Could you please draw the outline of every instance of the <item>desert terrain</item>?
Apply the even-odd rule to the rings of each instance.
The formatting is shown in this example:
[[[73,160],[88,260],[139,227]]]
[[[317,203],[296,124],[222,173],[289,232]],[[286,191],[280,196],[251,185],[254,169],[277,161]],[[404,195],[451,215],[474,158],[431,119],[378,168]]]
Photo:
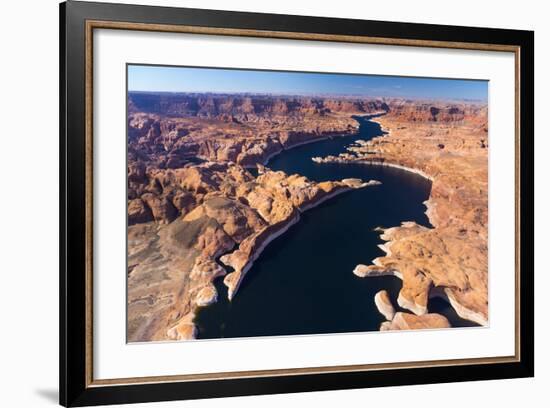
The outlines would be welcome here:
[[[376,180],[346,179],[314,182],[299,174],[287,174],[269,169],[269,158],[293,147],[327,138],[354,134],[359,126],[353,116],[373,115],[388,134],[349,146],[347,154],[312,159],[322,166],[326,162],[400,166],[418,173],[432,180],[432,191],[426,206],[431,228],[403,220],[403,225],[387,225],[380,231],[386,256],[375,259],[371,265],[358,265],[353,272],[359,276],[393,274],[403,279],[403,287],[396,302],[404,311],[396,312],[384,292],[372,300],[387,319],[380,330],[450,327],[445,317],[427,311],[427,300],[433,296],[444,297],[460,316],[480,324],[486,324],[488,318],[487,291],[487,106],[475,103],[372,98],[193,94],[129,92],[128,106],[128,341],[177,340],[196,338],[197,329],[193,321],[197,308],[216,302],[218,294],[212,280],[223,275],[229,298],[237,296],[241,282],[252,264],[270,242],[300,220],[301,213],[341,193],[377,184]]]

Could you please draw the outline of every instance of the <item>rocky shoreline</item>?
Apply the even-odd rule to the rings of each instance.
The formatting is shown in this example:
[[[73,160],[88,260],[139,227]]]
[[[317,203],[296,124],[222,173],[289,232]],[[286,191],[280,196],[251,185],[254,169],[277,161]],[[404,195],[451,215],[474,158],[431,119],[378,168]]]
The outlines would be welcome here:
[[[289,150],[293,148],[334,138],[351,136],[356,133],[357,129],[354,128],[350,131],[319,136],[305,141],[292,143],[285,146],[281,146],[281,148],[271,153],[266,157],[265,157],[261,163],[263,166],[267,166],[270,160],[283,152]],[[243,167],[250,169],[254,169],[258,166],[255,162],[254,164],[243,165]]]
[[[433,181],[433,177],[427,174],[421,170],[409,167],[394,163],[377,160],[368,160],[354,160],[354,163],[365,165],[379,166],[396,168],[402,170],[415,174],[419,175],[430,181]],[[328,163],[334,163],[345,164],[351,162],[348,160],[330,156],[325,158],[315,157],[312,158],[312,161],[319,164]]]
[[[488,326],[487,253],[487,135],[483,125],[486,121],[480,120],[477,113],[471,120],[471,124],[452,124],[439,125],[411,122],[405,117],[394,118],[391,114],[373,120],[380,124],[386,134],[369,141],[359,141],[340,156],[318,157],[311,159],[317,163],[352,163],[393,167],[418,174],[432,182],[432,192],[429,199],[425,202],[427,215],[433,228],[424,227],[412,222],[403,222],[401,226],[382,229],[381,237],[386,243],[380,246],[386,256],[374,259],[371,265],[357,265],[353,273],[360,277],[391,275],[399,277],[404,283],[396,302],[403,308],[409,310],[419,317],[428,316],[427,299],[436,296],[447,301],[459,316],[483,326]],[[459,188],[470,172],[482,176],[476,180],[478,185],[462,194],[460,208],[450,200],[449,191]],[[452,139],[450,144],[445,137],[438,136],[437,140],[429,140],[435,135],[463,136],[460,146]],[[429,318],[437,328],[447,324],[438,319]],[[411,146],[420,150],[421,154],[411,154]],[[388,323],[381,330],[393,327]],[[480,110],[482,117],[487,111]]]
[[[228,297],[230,301],[233,298],[246,274],[269,243],[286,232],[291,226],[299,222],[300,218],[300,214],[316,207],[328,200],[336,196],[354,189],[358,189],[381,184],[381,183],[375,180],[371,180],[367,182],[355,179],[344,179],[340,183],[339,187],[328,193],[314,200],[302,204],[296,207],[297,211],[293,217],[280,223],[282,225],[273,225],[273,230],[268,230],[262,231],[262,236],[252,237],[256,242],[259,240],[260,244],[256,246],[246,258],[246,262],[242,266],[242,258],[241,253],[237,250],[231,253],[225,255],[220,258],[221,263],[234,269],[234,272],[229,273],[224,279],[224,283],[228,288]]]

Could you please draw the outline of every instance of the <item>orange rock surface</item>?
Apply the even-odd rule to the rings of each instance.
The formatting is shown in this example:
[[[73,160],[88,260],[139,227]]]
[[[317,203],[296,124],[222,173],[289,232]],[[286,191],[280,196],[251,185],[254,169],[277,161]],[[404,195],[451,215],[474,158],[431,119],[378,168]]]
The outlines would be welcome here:
[[[380,329],[381,331],[396,330],[410,330],[433,329],[451,328],[450,324],[444,316],[434,313],[426,314],[419,316],[412,314],[399,312],[394,315],[393,320],[382,323]]]

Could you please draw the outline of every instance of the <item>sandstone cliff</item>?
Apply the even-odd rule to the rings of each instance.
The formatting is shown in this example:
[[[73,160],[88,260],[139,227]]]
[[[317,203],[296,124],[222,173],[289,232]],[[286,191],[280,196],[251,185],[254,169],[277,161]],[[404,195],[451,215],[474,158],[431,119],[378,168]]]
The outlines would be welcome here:
[[[348,134],[356,131],[358,125],[351,115],[386,111],[387,105],[381,100],[355,101],[297,97],[247,96],[227,96],[157,93],[134,93],[129,93],[128,144],[129,161],[141,167],[178,168],[190,161],[199,159],[218,162],[229,161],[252,167],[284,149],[302,143],[321,139],[328,136]]]

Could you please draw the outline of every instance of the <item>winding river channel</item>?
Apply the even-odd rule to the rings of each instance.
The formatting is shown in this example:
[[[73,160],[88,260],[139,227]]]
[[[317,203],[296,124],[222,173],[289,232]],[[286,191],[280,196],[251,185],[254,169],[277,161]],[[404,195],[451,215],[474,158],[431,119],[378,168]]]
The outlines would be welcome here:
[[[214,282],[218,292],[218,302],[200,309],[195,319],[201,339],[376,331],[384,320],[374,304],[374,294],[386,288],[395,307],[398,293],[402,284],[401,280],[392,276],[360,278],[351,273],[358,263],[368,264],[383,253],[378,247],[382,242],[375,228],[379,226],[387,227],[400,225],[401,221],[414,221],[421,225],[430,226],[423,203],[430,194],[431,182],[416,174],[396,168],[355,164],[316,164],[310,158],[317,156],[337,155],[358,139],[367,140],[383,134],[379,125],[365,117],[356,117],[360,125],[358,133],[354,135],[331,138],[286,150],[271,159],[267,167],[290,174],[297,173],[317,182],[348,178],[377,179],[383,184],[341,194],[302,214],[300,221],[281,236],[268,245],[245,276],[238,292],[232,301],[227,300],[227,290],[221,277]],[[458,317],[452,308],[442,299],[431,299],[428,307],[429,311],[444,314],[455,327],[476,325]]]

